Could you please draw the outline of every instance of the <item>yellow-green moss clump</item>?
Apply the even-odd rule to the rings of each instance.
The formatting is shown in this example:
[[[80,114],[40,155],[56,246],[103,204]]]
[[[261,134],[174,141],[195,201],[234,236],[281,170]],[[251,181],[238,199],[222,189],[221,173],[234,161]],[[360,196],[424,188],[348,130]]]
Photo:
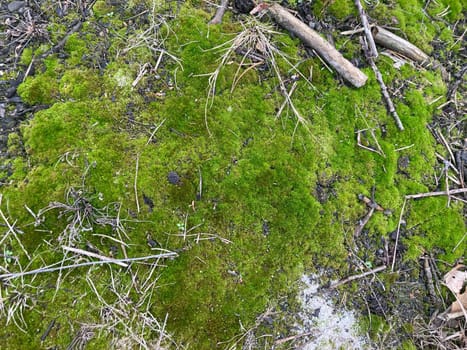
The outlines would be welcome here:
[[[218,46],[233,38],[244,27],[230,20],[220,26],[207,26],[210,14],[186,3],[162,27],[165,53],[157,71],[148,70],[141,80],[136,80],[145,62],[154,67],[160,57],[147,48],[131,50],[124,34],[136,40],[139,33],[128,29],[130,14],[103,1],[97,1],[93,20],[110,22],[108,35],[71,34],[64,48],[67,57],[49,56],[17,90],[26,103],[51,106],[36,113],[21,129],[26,155],[18,151],[18,140],[11,136],[10,150],[15,156],[10,186],[4,187],[2,207],[23,232],[25,248],[36,257],[27,269],[54,263],[63,257],[58,236],[73,221],[72,213],[52,208],[39,218],[32,217],[51,202],[70,203],[75,191],[96,209],[122,219],[127,236],[118,236],[118,230],[100,221],[92,221],[92,230],[83,230],[77,246],[84,249],[88,241],[103,254],[134,257],[152,254],[149,244],[180,253],[148,279],[159,279],[145,304],[161,321],[167,316],[167,330],[174,334],[174,340],[201,349],[213,349],[241,333],[240,323],[247,329],[266,308],[295,293],[299,275],[308,269],[347,270],[346,245],[358,219],[365,215],[366,208],[357,198],[358,193],[370,196],[374,187],[376,201],[393,212],[392,216],[376,213],[366,227],[375,237],[386,237],[396,229],[404,195],[435,189],[431,176],[435,162],[435,144],[426,126],[441,103],[446,90],[439,73],[406,66],[397,71],[387,57],[377,60],[388,84],[397,87],[397,81],[412,81],[395,102],[406,131],[398,131],[382,102],[379,87],[369,68],[363,69],[370,77],[366,86],[357,90],[341,84],[315,58],[300,62],[296,68],[306,76],[312,70],[311,85],[301,78],[291,99],[308,124],[300,125],[287,107],[279,118],[274,118],[283,101],[276,75],[268,64],[248,71],[230,91],[241,58],[235,57],[220,71],[213,99],[208,102],[208,75],[217,68],[222,51]],[[29,331],[24,335],[11,323],[0,331],[4,349],[39,348],[41,335],[53,318],[62,325],[50,333],[41,346],[68,346],[82,323],[92,324],[101,321],[102,310],[85,277],[89,276],[100,293],[115,303],[112,278],[118,280],[118,288],[132,285],[129,273],[114,267],[112,276],[107,266],[76,269],[62,279],[56,291],[57,274],[49,273],[25,279],[38,289],[28,289],[33,310],[23,310]],[[405,259],[416,259],[425,250],[441,248],[443,259],[451,261],[466,253],[465,246],[451,252],[464,233],[460,204],[447,208],[444,197],[408,202]],[[420,31],[418,19],[405,14],[420,9],[419,1],[400,2],[392,8],[380,3],[373,13],[395,16],[409,38],[429,51],[433,27]],[[351,1],[317,2],[315,11],[328,11],[338,19],[355,13]],[[384,155],[358,148],[355,131],[373,129]],[[271,38],[295,65],[301,58],[297,42],[283,34]],[[96,332],[88,348],[107,348],[113,333]],[[100,65],[92,47],[108,47],[107,64]],[[295,73],[278,55],[278,66],[285,81]],[[10,249],[26,263],[20,247],[13,240]],[[410,161],[401,172],[398,159],[406,156]],[[139,301],[141,291],[132,290],[127,297]],[[127,242],[126,253],[115,242],[118,238]],[[350,57],[359,45],[348,45],[346,54]],[[22,62],[30,62],[32,52],[25,50]],[[171,171],[176,173],[178,181],[168,181]],[[157,335],[146,331],[146,339],[157,339]],[[142,265],[137,273],[146,273],[150,268]],[[365,142],[375,146],[367,131]]]

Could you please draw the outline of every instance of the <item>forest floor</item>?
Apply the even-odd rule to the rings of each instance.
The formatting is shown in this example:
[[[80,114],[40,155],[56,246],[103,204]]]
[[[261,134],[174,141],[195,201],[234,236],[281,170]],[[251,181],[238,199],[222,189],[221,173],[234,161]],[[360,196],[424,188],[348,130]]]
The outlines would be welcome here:
[[[467,251],[466,231],[467,133],[465,94],[465,10],[462,0],[363,2],[370,23],[382,26],[420,48],[431,60],[420,64],[378,45],[377,65],[405,130],[401,131],[387,109],[377,80],[361,46],[360,16],[353,1],[306,1],[283,3],[296,17],[318,32],[369,78],[363,87],[352,87],[294,35],[282,29],[266,11],[253,15],[244,12],[252,3],[238,0],[230,4],[220,24],[209,24],[219,6],[207,1],[108,0],[86,1],[2,1],[0,9],[0,339],[1,349],[293,349],[360,349],[466,349],[466,310],[453,317],[455,294],[466,303],[464,261]],[[453,277],[461,278],[455,289],[444,276]]]

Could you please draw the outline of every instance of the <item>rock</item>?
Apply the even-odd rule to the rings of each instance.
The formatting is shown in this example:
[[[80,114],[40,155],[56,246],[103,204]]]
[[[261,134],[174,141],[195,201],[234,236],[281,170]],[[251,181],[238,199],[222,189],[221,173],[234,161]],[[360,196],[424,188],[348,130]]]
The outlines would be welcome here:
[[[11,97],[15,96],[17,90],[17,86],[15,85],[14,85],[10,87],[6,90],[5,95],[8,98],[13,98]]]
[[[256,5],[254,4],[256,3],[251,0],[234,0],[234,7],[238,12],[246,14],[250,12]]]
[[[168,182],[174,185],[179,185],[181,183],[181,179],[177,172],[173,171],[170,171],[167,177]]]
[[[20,97],[18,96],[14,96],[10,98],[7,101],[10,103],[22,103],[22,101]]]
[[[0,105],[0,119],[3,119],[5,116],[5,105],[6,104],[2,103]]]
[[[26,6],[26,1],[11,1],[7,6],[8,10],[11,12],[16,12],[25,6]]]

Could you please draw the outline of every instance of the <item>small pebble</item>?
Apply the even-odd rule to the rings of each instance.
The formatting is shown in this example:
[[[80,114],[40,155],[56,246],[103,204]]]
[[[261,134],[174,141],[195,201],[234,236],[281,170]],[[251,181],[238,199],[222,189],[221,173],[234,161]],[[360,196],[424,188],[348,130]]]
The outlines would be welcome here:
[[[15,85],[13,85],[7,89],[5,93],[5,95],[7,98],[11,98],[11,97],[15,96],[17,90],[17,86]]]
[[[10,12],[16,12],[22,8],[26,5],[26,2],[24,1],[13,1],[9,3],[7,7]]]
[[[181,179],[177,172],[174,171],[170,171],[167,177],[168,182],[174,185],[179,185],[181,181]]]

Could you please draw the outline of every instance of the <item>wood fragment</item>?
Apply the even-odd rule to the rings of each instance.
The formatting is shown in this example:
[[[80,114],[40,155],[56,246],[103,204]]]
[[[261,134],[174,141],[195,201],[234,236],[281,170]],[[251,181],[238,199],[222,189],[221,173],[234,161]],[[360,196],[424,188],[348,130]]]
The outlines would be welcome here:
[[[359,219],[359,224],[355,229],[354,233],[354,237],[358,237],[362,231],[364,227],[372,216],[375,210],[375,208],[374,207],[370,207],[370,209],[366,215],[365,216],[365,217],[360,220]]]
[[[378,211],[385,211],[385,209],[380,205],[373,200],[366,196],[362,194],[358,194],[358,199],[365,203],[368,207],[372,208]]]
[[[366,82],[368,78],[363,72],[343,57],[341,53],[334,48],[329,42],[322,38],[319,34],[297,18],[295,17],[283,7],[278,4],[273,4],[269,6],[261,4],[260,10],[266,7],[268,12],[271,16],[280,26],[296,35],[303,43],[313,49],[340,75],[351,84],[356,87],[362,87]],[[253,9],[252,13],[258,12],[258,10]]]
[[[366,30],[363,28],[359,28],[357,29],[351,30],[340,32],[340,35],[345,35],[343,36],[358,34],[363,32]],[[370,28],[374,27],[376,25],[370,25]]]
[[[430,197],[437,196],[449,195],[451,196],[456,194],[467,193],[467,188],[462,188],[458,189],[454,189],[449,191],[439,191],[423,193],[408,195],[405,196],[405,199],[413,199]]]
[[[396,238],[395,242],[394,249],[391,266],[391,272],[394,272],[395,262],[396,262],[397,248],[399,240],[400,234],[400,230],[403,216],[407,200],[407,198],[406,198],[403,203],[400,214],[397,229],[396,234]]]
[[[449,321],[450,320],[456,319],[462,317],[464,315],[462,311],[456,312],[451,312],[451,308],[448,308],[448,313],[445,315],[444,316],[445,320]]]
[[[386,85],[384,81],[381,73],[375,63],[373,59],[370,55],[367,43],[362,39],[361,42],[363,48],[367,55],[367,60],[371,67],[380,86],[381,91],[387,107],[388,112],[394,119],[399,130],[403,131],[404,127],[400,119],[390,96]]]
[[[209,23],[209,24],[213,25],[214,24],[218,24],[222,23],[222,20],[226,10],[227,10],[229,0],[221,0],[221,3],[217,9],[215,14],[214,16]]]
[[[56,319],[53,319],[49,324],[47,328],[42,335],[40,339],[42,343],[43,342],[44,342],[54,326],[56,321]]]
[[[355,4],[359,13],[360,17],[363,27],[364,32],[366,37],[369,50],[369,58],[376,58],[378,57],[378,53],[376,47],[375,41],[374,41],[368,20],[364,10],[361,4],[360,0],[355,0]]]
[[[421,259],[423,260],[424,266],[424,270],[427,282],[427,288],[431,299],[434,301],[437,299],[436,297],[433,280],[433,274],[432,274],[430,266],[429,261],[430,258],[427,256],[423,256]]]
[[[375,63],[370,58],[370,63],[371,67],[374,72],[381,89],[384,99],[385,99],[389,114],[393,117],[399,130],[403,131],[404,127],[400,119],[389,94],[385,83],[381,74]]]
[[[378,26],[372,28],[372,33],[374,40],[377,44],[394,51],[399,53],[412,60],[422,65],[425,65],[429,63],[429,56],[420,49],[406,40],[383,28]]]
[[[291,336],[284,338],[279,339],[274,342],[275,345],[278,345],[304,337],[311,336],[309,335],[313,335],[317,332],[309,332],[305,333],[299,334],[292,336]]]
[[[347,283],[373,274],[373,275],[378,272],[380,272],[386,269],[387,267],[386,265],[382,265],[366,272],[357,275],[353,275],[339,281],[333,284],[328,288],[333,289],[334,289],[342,285]]]

